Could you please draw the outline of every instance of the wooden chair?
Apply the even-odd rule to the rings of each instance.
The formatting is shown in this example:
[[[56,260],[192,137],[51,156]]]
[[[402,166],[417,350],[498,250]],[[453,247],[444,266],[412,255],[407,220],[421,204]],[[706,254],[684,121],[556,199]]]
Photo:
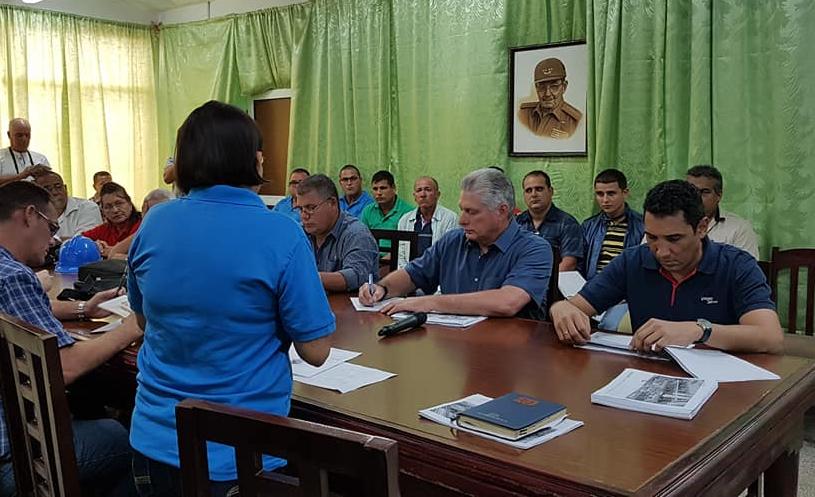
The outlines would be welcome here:
[[[184,497],[210,497],[210,487],[206,442],[211,441],[235,447],[240,497],[255,497],[260,495],[314,497],[327,497],[335,477],[354,487],[339,495],[366,497],[398,497],[398,454],[396,441],[300,420],[272,415],[198,400],[187,399],[177,405],[176,410],[182,480]],[[285,458],[296,471],[296,478],[275,473],[262,472],[261,454]]]
[[[56,336],[0,313],[0,370],[3,398],[10,441],[18,496],[81,497],[80,487],[73,442],[71,419],[67,403]]]
[[[806,268],[807,276],[804,331],[806,335],[812,336],[815,329],[815,249],[799,249],[781,250],[777,247],[772,247],[769,281],[772,289],[773,301],[778,302],[778,291],[779,275],[782,271],[789,270],[789,293],[786,331],[790,333],[797,333],[799,274],[801,268]]]
[[[400,242],[409,242],[409,255],[408,260],[412,260],[418,256],[418,233],[413,231],[388,230],[382,229],[372,229],[371,232],[379,245],[380,240],[390,240],[390,248],[382,250],[388,253],[390,257],[388,264],[390,273],[398,268],[398,257]]]

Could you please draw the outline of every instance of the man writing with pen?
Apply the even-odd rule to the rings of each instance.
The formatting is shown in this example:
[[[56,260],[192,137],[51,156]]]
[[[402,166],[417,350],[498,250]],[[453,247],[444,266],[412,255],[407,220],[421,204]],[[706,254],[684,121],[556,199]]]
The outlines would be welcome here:
[[[630,348],[641,351],[660,351],[667,345],[685,346],[694,343],[704,343],[723,350],[763,352],[780,352],[783,343],[782,331],[767,281],[754,258],[743,250],[709,240],[706,235],[709,219],[705,216],[700,194],[693,185],[684,181],[674,180],[660,183],[649,191],[644,204],[644,219],[647,244],[627,249],[594,278],[575,296],[552,306],[551,315],[558,338],[565,343],[585,343],[590,335],[590,317],[623,300],[628,301],[634,333]]]
[[[375,240],[367,227],[354,217],[339,210],[338,193],[336,187],[331,179],[324,175],[318,174],[307,178],[298,185],[294,209],[299,212],[303,228],[308,236],[314,251],[318,272],[324,288],[330,292],[342,292],[356,290],[374,274],[378,274],[378,248]]]
[[[404,268],[389,274],[377,284],[364,286],[358,291],[361,303],[369,305],[389,297],[404,296],[418,289],[424,290],[425,295],[405,299],[385,306],[381,311],[390,314],[401,312],[431,312],[453,314],[507,317],[515,316],[541,319],[545,317],[547,289],[552,266],[552,253],[549,244],[542,238],[520,228],[513,217],[514,189],[507,177],[498,170],[487,168],[472,172],[462,180],[461,185],[459,229],[449,231],[419,258],[412,261]],[[434,294],[439,287],[442,294]]]

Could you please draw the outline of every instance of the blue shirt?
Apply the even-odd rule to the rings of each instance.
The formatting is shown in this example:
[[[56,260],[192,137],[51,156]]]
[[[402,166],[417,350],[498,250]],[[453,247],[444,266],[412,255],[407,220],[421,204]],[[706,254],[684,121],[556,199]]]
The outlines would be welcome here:
[[[74,341],[53,314],[49,299],[35,273],[27,266],[16,260],[8,250],[0,245],[0,311],[35,326],[56,336],[58,347],[73,345]],[[0,461],[10,457],[10,448],[4,408],[0,401]]]
[[[299,211],[294,209],[293,203],[293,199],[290,195],[281,200],[274,206],[273,211],[287,216],[295,220],[298,224],[301,222],[300,215]]]
[[[597,265],[602,249],[602,244],[606,234],[607,227],[611,220],[603,211],[585,220],[581,227],[586,249],[586,253],[581,270],[587,281],[593,278],[597,273]],[[642,243],[644,234],[644,225],[642,215],[625,205],[625,213],[627,220],[627,231],[624,243],[625,248],[636,247]]]
[[[134,239],[129,254],[128,294],[132,310],[146,317],[145,339],[138,356],[137,390],[130,437],[133,448],[159,462],[179,467],[174,407],[183,398],[202,399],[284,416],[289,413],[292,377],[288,351],[292,342],[309,342],[334,332],[335,321],[319,278],[309,246],[301,227],[286,217],[268,210],[259,197],[248,189],[220,185],[191,191],[186,197],[153,206]],[[221,445],[208,444],[210,479],[220,481],[236,479],[233,449]],[[267,458],[264,466],[271,469],[285,463],[279,459]]]
[[[349,204],[345,195],[340,197],[339,202],[340,210],[349,214],[355,217],[360,218],[365,207],[374,202],[373,198],[368,192],[363,190],[361,194],[353,203]]]
[[[467,240],[462,228],[451,230],[435,243],[420,257],[410,262],[405,268],[414,285],[428,294],[433,294],[440,285],[442,294],[460,294],[500,288],[508,284],[527,291],[532,301],[519,315],[542,320],[546,314],[546,295],[552,268],[552,251],[546,240],[520,228],[514,219],[483,256],[478,243]]]
[[[516,219],[521,227],[537,235],[543,236],[550,244],[554,248],[558,250],[561,258],[566,257],[574,257],[579,261],[584,258],[585,246],[580,226],[574,217],[552,204],[541,225],[536,229],[533,222],[532,217],[528,210],[518,215]]]
[[[768,283],[756,261],[749,253],[731,246],[717,243],[705,238],[703,242],[703,255],[695,272],[680,282],[675,281],[670,274],[661,267],[646,244],[627,249],[578,292],[600,313],[623,300],[627,300],[630,311],[632,329],[636,331],[651,318],[673,321],[692,321],[703,318],[720,325],[738,324],[741,316],[756,309],[775,309]]]
[[[378,279],[378,249],[376,241],[368,228],[356,218],[341,211],[337,220],[321,246],[317,249],[315,236],[309,236],[318,270],[322,272],[339,272],[345,280],[348,291],[355,290],[368,280],[369,275],[374,274],[374,279]]]

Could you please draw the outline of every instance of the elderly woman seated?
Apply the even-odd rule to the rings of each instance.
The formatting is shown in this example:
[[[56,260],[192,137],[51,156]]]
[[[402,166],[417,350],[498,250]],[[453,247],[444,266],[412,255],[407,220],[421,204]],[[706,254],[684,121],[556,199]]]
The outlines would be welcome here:
[[[175,195],[170,191],[162,189],[155,189],[146,195],[142,204],[142,216],[145,216],[152,207],[158,204],[175,198]],[[123,259],[127,257],[130,246],[136,233],[130,235],[109,249],[107,256],[109,258]]]

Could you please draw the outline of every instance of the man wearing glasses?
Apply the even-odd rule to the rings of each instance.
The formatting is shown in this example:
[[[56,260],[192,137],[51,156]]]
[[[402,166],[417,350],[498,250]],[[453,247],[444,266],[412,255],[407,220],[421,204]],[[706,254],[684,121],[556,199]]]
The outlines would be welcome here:
[[[355,217],[340,210],[336,186],[326,175],[318,174],[307,178],[298,185],[295,207],[299,212],[303,227],[311,242],[314,251],[318,272],[324,287],[327,291],[342,292],[358,289],[372,275],[378,280],[378,248],[375,240],[369,230]]]
[[[339,178],[341,187],[344,192],[344,196],[339,199],[339,209],[357,218],[361,218],[362,212],[367,205],[373,203],[373,197],[367,192],[362,189],[362,177],[360,171],[355,165],[347,164],[340,171]]]
[[[68,196],[67,188],[61,176],[55,172],[49,171],[37,177],[34,182],[49,192],[58,217],[59,230],[56,234],[62,241],[102,224],[101,214],[98,206],[92,201]]]
[[[273,210],[278,213],[283,214],[293,219],[299,223],[300,221],[300,214],[294,207],[296,198],[297,186],[311,174],[305,169],[301,168],[292,170],[288,184],[289,191],[289,195],[277,203]]]
[[[66,332],[59,320],[63,320],[106,317],[109,313],[98,307],[100,303],[116,295],[116,289],[98,293],[88,302],[74,302],[50,301],[39,280],[31,268],[42,266],[46,255],[60,226],[55,220],[56,211],[46,190],[30,182],[16,181],[0,187],[0,311],[20,319],[56,336],[65,384],[70,384],[86,373],[100,365],[142,336],[134,318],[126,320],[123,325],[93,340],[77,342]],[[127,430],[112,419],[76,420],[72,422],[80,484],[98,491],[102,495],[124,495],[133,484],[130,469],[132,454],[129,446]],[[14,474],[4,413],[0,403],[0,495],[12,495],[15,489]]]

